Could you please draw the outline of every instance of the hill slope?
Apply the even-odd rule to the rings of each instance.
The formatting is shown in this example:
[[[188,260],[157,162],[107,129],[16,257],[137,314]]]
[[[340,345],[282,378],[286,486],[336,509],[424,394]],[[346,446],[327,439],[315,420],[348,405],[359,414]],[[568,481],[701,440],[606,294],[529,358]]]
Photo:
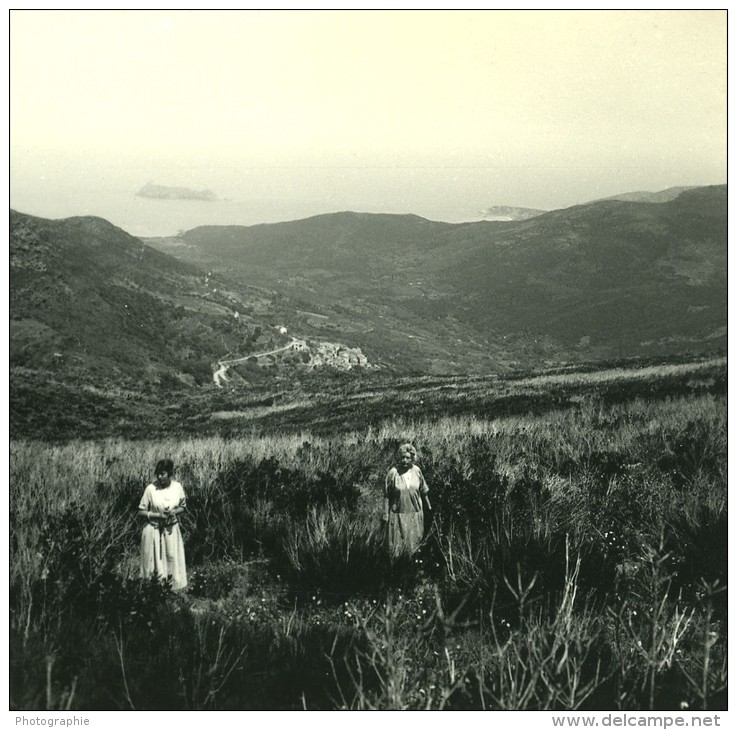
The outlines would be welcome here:
[[[258,333],[261,348],[281,344],[288,338],[278,336],[263,315],[280,310],[279,297],[264,290],[230,287],[225,279],[209,277],[198,269],[159,252],[102,219],[89,217],[52,221],[10,211],[10,257],[11,367],[53,373],[57,376],[114,385],[169,382],[194,384],[212,381],[212,362],[229,351],[243,352],[243,343]]]
[[[600,202],[603,200],[616,200],[630,202],[657,203],[669,202],[677,197],[683,192],[695,189],[693,186],[675,186],[658,192],[642,191],[636,191],[619,194],[602,198],[591,202]]]
[[[655,204],[608,201],[549,213],[494,234],[483,245],[470,248],[466,236],[459,245],[453,240],[438,255],[437,277],[473,294],[468,319],[482,329],[530,330],[572,345],[585,336],[589,343],[631,355],[660,346],[669,349],[709,347],[725,335],[727,282],[726,257],[726,189],[703,188],[685,192],[667,203]]]
[[[330,327],[349,334],[354,343],[397,366],[437,372],[484,371],[573,360],[661,354],[722,351],[726,341],[726,186],[687,189],[663,204],[603,201],[547,213],[522,221],[457,224],[434,223],[417,217],[341,213],[275,225],[196,228],[179,238],[150,241],[159,249],[237,276],[244,281],[267,283],[297,301],[305,316],[298,323],[318,329]]]

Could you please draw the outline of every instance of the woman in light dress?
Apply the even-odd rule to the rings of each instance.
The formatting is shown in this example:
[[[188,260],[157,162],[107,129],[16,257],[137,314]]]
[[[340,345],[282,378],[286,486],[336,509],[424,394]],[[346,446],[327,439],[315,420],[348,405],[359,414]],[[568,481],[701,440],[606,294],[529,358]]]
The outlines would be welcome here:
[[[385,482],[384,517],[387,523],[389,552],[393,558],[401,554],[413,554],[419,547],[424,535],[424,509],[431,510],[428,494],[429,489],[421,470],[415,463],[416,451],[411,443],[403,443],[397,449],[395,463],[388,471]]]
[[[154,482],[147,486],[139,505],[139,514],[145,521],[141,538],[141,575],[144,579],[156,576],[163,580],[170,579],[173,590],[180,590],[186,587],[187,581],[184,546],[178,517],[186,508],[186,497],[181,484],[172,479],[174,465],[172,459],[162,459],[156,465]]]

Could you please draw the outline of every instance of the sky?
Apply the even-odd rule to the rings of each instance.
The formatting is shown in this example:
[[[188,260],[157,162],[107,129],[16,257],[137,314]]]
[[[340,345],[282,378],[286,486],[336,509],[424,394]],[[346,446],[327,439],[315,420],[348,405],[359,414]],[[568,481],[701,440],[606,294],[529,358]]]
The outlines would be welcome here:
[[[11,206],[38,215],[106,214],[136,229],[142,216],[161,215],[163,225],[226,214],[226,207],[137,208],[129,201],[146,182],[211,190],[231,204],[226,215],[249,218],[222,222],[269,222],[292,215],[350,209],[372,212],[409,212],[440,220],[471,219],[492,204],[556,209],[627,191],[726,182],[726,11],[61,11],[10,11],[10,130]]]

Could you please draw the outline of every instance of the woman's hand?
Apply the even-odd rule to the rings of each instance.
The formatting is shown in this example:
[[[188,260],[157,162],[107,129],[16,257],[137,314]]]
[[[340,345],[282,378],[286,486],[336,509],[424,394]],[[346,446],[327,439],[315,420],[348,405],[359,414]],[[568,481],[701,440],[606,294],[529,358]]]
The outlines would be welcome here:
[[[180,510],[174,508],[166,507],[163,513],[163,517],[165,526],[172,526],[178,522],[177,515]]]

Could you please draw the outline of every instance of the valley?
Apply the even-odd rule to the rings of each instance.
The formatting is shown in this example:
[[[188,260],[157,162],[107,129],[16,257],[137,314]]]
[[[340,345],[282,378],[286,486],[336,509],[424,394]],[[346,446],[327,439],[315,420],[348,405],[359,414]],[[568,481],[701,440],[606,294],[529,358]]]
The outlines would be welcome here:
[[[259,397],[269,391],[320,392],[338,377],[380,381],[404,377],[508,376],[566,368],[605,367],[609,362],[678,362],[714,359],[726,353],[726,187],[684,189],[660,203],[608,200],[545,213],[520,221],[455,224],[431,222],[417,216],[340,213],[273,225],[199,227],[174,238],[140,240],[96,217],[51,221],[11,211],[10,253],[11,421],[17,433],[38,427],[32,403],[42,395],[51,412],[42,432],[60,433],[69,425],[82,432],[100,419],[114,428],[141,417],[135,402],[166,399],[187,403],[227,393],[232,399]]]
[[[297,306],[285,323],[305,333],[332,330],[342,333],[349,343],[361,347],[372,361],[383,362],[399,372],[501,372],[618,357],[649,357],[659,352],[666,354],[718,352],[725,345],[726,305],[726,188],[718,187],[664,191],[660,203],[607,200],[545,213],[520,221],[459,224],[434,223],[417,217],[341,213],[275,225],[201,227],[173,239],[146,239],[152,247],[188,262],[230,274],[243,282],[267,284],[290,298]]]

